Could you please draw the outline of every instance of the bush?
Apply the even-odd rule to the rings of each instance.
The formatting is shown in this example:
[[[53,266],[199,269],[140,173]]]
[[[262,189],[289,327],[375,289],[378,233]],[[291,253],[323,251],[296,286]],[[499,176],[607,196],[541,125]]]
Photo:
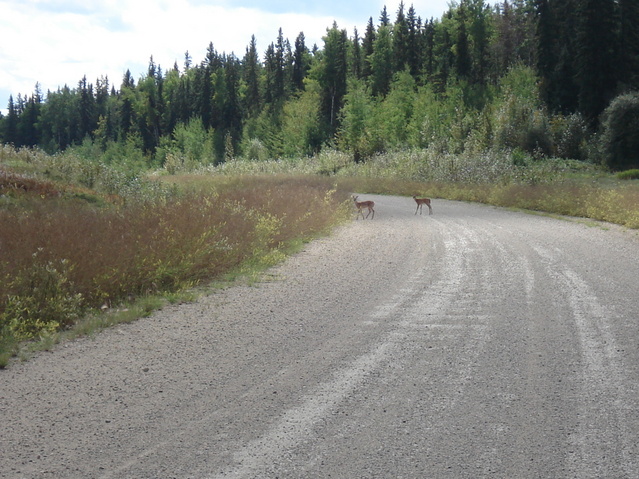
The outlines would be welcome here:
[[[632,170],[628,170],[617,173],[617,178],[621,180],[630,180],[639,179],[639,169],[630,169]]]
[[[268,150],[264,144],[260,140],[256,138],[251,138],[244,147],[244,156],[247,160],[254,161],[266,161],[268,158]]]
[[[587,122],[581,114],[577,113],[566,116],[562,115],[554,116],[551,121],[551,126],[552,138],[554,145],[555,155],[562,158],[581,160],[587,160],[587,155],[586,146],[591,135]]]
[[[9,290],[14,289],[16,293],[7,295],[4,311],[0,316],[0,329],[8,328],[18,339],[29,339],[43,334],[52,333],[73,323],[82,313],[83,298],[81,294],[73,292],[73,286],[68,277],[72,267],[67,260],[44,260],[39,258],[42,249],[33,254],[34,260],[32,265],[9,284]]]
[[[602,129],[601,142],[604,164],[614,171],[618,171],[626,169],[639,168],[639,92],[621,95],[614,99],[602,115]]]

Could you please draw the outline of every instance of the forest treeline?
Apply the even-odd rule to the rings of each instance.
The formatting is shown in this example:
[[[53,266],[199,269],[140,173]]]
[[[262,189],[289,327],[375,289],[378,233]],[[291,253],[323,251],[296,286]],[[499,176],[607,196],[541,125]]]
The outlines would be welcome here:
[[[365,31],[348,32],[335,24],[327,28],[322,46],[307,46],[303,31],[291,43],[281,30],[262,54],[258,50],[254,35],[242,57],[218,52],[211,42],[201,63],[195,63],[187,51],[182,64],[165,70],[151,59],[146,73],[136,80],[128,70],[118,86],[103,76],[93,84],[83,77],[74,89],[67,86],[43,94],[37,84],[32,95],[10,97],[7,114],[0,117],[0,141],[19,147],[40,147],[51,154],[72,147],[84,148],[106,162],[135,161],[148,166],[183,167],[191,163],[215,164],[239,156],[252,159],[308,156],[328,147],[350,152],[358,162],[377,153],[399,148],[435,148],[456,154],[471,149],[507,148],[532,154],[582,159],[601,159],[613,168],[639,167],[639,7],[637,0],[514,0],[488,4],[482,0],[454,1],[440,19],[422,19],[412,6],[401,4],[395,13],[384,8],[377,19],[369,18]]]

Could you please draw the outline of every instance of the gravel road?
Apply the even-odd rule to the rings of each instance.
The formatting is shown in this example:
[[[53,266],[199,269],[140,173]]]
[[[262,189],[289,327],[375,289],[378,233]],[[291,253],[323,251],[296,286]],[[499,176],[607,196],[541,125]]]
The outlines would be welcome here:
[[[593,226],[472,204],[433,200],[434,216],[417,215],[411,198],[360,195],[376,202],[375,220],[353,221],[270,271],[262,284],[234,286],[188,304],[170,306],[150,317],[66,345],[0,372],[0,478],[212,478],[639,478],[639,238],[636,233],[607,225]]]

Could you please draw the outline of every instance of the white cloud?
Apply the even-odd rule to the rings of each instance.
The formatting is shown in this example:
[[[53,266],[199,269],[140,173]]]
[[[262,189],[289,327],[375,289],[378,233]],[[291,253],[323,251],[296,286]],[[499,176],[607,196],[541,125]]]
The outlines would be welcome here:
[[[12,40],[0,53],[0,108],[5,109],[10,94],[32,95],[37,81],[44,93],[66,85],[74,88],[85,74],[90,84],[107,75],[111,84],[119,87],[125,71],[129,68],[136,81],[146,70],[150,57],[166,71],[176,63],[182,69],[185,51],[189,52],[194,62],[198,63],[204,59],[210,41],[217,51],[242,57],[254,33],[260,55],[277,37],[278,29],[282,28],[284,36],[293,43],[298,34],[303,31],[309,48],[315,43],[322,47],[321,38],[335,19],[301,14],[274,14],[254,9],[226,7],[182,0],[161,1],[151,0],[134,1],[110,0],[88,4],[77,1],[46,2],[35,0],[25,1],[0,1],[0,8],[3,12],[0,25],[4,37]]]
[[[99,77],[107,76],[111,84],[119,87],[125,72],[128,68],[136,80],[146,71],[150,57],[166,71],[176,63],[182,68],[186,50],[196,64],[203,60],[210,41],[219,53],[233,53],[242,58],[253,34],[257,40],[258,53],[263,54],[269,44],[276,40],[279,27],[292,44],[300,32],[304,32],[307,46],[323,46],[322,37],[334,21],[351,34],[356,26],[362,35],[369,16],[376,22],[385,3],[391,20],[395,19],[400,0],[371,2],[370,11],[361,10],[361,18],[351,19],[305,14],[274,14],[261,9],[236,7],[238,2],[223,0],[102,0],[90,2],[83,0],[0,0],[0,30],[5,40],[0,51],[0,108],[5,114],[9,95],[31,95],[39,81],[43,93],[67,85],[73,89],[85,74],[87,81],[94,84]],[[422,18],[439,17],[447,8],[448,0],[404,1],[406,8],[412,4]]]

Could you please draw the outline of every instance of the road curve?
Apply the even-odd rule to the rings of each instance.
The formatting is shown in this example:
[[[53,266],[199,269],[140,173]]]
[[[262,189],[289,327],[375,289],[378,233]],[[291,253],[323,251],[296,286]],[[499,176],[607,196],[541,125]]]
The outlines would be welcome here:
[[[235,286],[188,304],[170,306],[148,318],[71,343],[0,372],[0,478],[494,478],[639,478],[639,284],[638,234],[607,225],[596,226],[471,204],[433,200],[434,215],[417,215],[411,198],[359,195],[376,202],[374,220],[358,220],[313,243],[268,274],[264,282],[253,286]]]

